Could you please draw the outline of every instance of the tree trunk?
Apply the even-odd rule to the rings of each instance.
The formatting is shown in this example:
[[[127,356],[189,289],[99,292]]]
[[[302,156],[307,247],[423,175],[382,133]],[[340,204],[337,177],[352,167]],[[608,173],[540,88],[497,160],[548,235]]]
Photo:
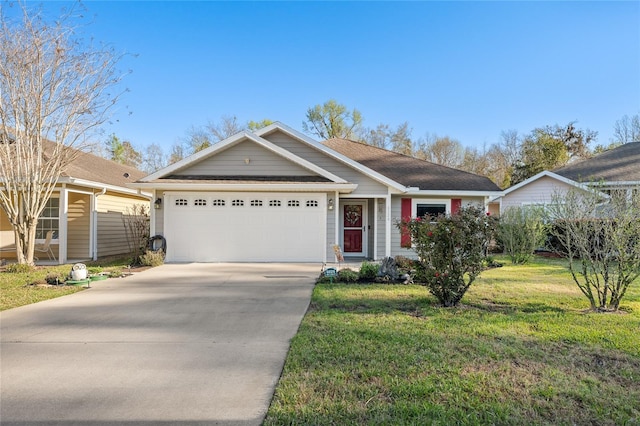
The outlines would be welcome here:
[[[20,264],[34,265],[35,239],[37,228],[37,219],[28,218],[26,223],[21,223],[14,227],[14,234],[15,238],[17,262]]]

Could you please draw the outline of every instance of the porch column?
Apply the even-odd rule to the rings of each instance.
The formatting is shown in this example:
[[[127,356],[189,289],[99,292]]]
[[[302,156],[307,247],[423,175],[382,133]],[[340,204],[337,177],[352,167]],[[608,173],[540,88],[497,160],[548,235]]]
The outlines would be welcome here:
[[[378,228],[379,224],[378,219],[379,212],[378,211],[379,206],[378,203],[378,198],[374,198],[374,215],[373,213],[374,221],[373,228],[374,232],[373,243],[373,259],[374,261],[378,259]]]
[[[391,194],[388,193],[385,202],[385,257],[391,257]]]
[[[59,264],[63,264],[67,262],[67,244],[68,238],[67,234],[68,230],[67,222],[68,218],[68,191],[64,185],[60,190],[59,223],[59,233],[58,237],[59,243],[59,251],[58,256]]]
[[[339,245],[340,243],[340,208],[339,193],[337,190],[334,194],[334,213],[335,227],[334,244]],[[333,252],[333,247],[331,251]],[[334,260],[335,262],[335,257]]]

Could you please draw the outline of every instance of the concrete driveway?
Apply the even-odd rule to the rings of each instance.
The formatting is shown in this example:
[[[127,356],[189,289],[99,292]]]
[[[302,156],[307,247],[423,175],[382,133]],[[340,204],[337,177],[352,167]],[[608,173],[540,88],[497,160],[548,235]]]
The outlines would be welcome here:
[[[125,278],[94,282],[93,288],[68,296],[0,313],[1,330],[0,365],[0,420],[3,425],[54,424],[100,425],[177,424],[257,425],[262,422],[281,372],[290,343],[308,306],[314,282],[320,271],[320,264],[168,264]]]

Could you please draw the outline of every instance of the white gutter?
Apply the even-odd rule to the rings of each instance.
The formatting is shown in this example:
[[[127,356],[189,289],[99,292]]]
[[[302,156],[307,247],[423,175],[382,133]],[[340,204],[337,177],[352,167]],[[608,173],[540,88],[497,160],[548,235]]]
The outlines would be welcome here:
[[[244,191],[289,192],[331,192],[336,191],[342,193],[350,193],[355,190],[358,186],[357,184],[340,184],[336,183],[316,184],[295,184],[279,183],[259,184],[213,183],[167,183],[159,182],[149,183],[137,182],[128,185],[134,188],[138,188],[142,189],[147,188],[151,189],[160,188],[164,190],[201,191],[219,191],[223,192]]]
[[[503,196],[503,191],[483,191],[461,190],[420,190],[416,188],[412,187],[407,190],[406,194],[415,195],[420,195],[427,196],[431,195],[438,196],[471,196],[498,197]]]
[[[141,191],[115,185],[111,185],[87,180],[67,177],[61,177],[58,179],[58,183],[65,184],[79,185],[94,188],[99,190],[110,191],[131,195],[138,195],[150,199],[152,198],[152,192],[141,192]]]

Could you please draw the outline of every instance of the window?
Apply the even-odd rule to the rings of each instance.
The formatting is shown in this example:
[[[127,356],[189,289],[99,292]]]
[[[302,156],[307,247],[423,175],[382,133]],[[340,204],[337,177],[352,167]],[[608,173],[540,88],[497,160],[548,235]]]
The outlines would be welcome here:
[[[207,204],[206,200],[204,199],[197,199],[194,201],[194,205],[197,206],[206,206]]]
[[[288,207],[299,207],[300,205],[300,201],[298,200],[289,200],[287,204]]]
[[[269,207],[281,207],[281,203],[282,204],[280,200],[270,200],[269,203]]]
[[[261,207],[263,204],[262,200],[251,200],[250,205],[253,207]]]
[[[244,201],[240,199],[234,199],[236,200],[232,200],[232,206],[236,207],[240,206],[244,206]]]
[[[431,218],[435,218],[440,214],[449,214],[451,211],[451,199],[439,199],[417,198],[413,198],[411,204],[411,217],[415,218],[427,216]]]
[[[217,199],[212,201],[212,206],[225,206],[225,200],[221,199]]]
[[[186,206],[188,205],[188,201],[185,199],[176,199],[175,204],[177,206]]]
[[[55,198],[51,197],[47,202],[45,207],[42,213],[38,219],[38,222],[36,230],[36,240],[44,240],[48,231],[53,231],[53,239],[58,239],[59,221],[59,198]]]
[[[416,217],[422,217],[427,216],[432,219],[436,218],[437,216],[442,214],[446,214],[446,204],[426,204],[420,203],[416,205]]]
[[[318,201],[314,200],[308,200],[306,203],[306,207],[318,207]]]

